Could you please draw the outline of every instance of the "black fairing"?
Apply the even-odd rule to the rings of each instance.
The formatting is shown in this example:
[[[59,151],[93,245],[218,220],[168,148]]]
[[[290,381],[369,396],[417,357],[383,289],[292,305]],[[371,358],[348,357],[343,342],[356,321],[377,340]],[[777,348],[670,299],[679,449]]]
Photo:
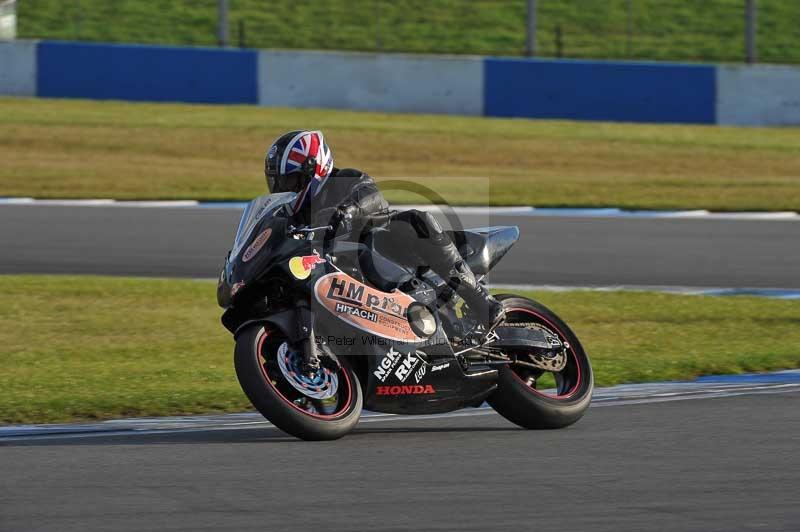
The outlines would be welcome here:
[[[479,404],[496,389],[497,371],[486,366],[465,371],[444,331],[436,305],[436,292],[432,285],[414,277],[413,271],[376,254],[369,239],[362,243],[337,242],[323,250],[320,234],[309,240],[290,237],[286,206],[296,195],[288,193],[260,197],[250,203],[243,214],[233,247],[220,277],[217,301],[226,310],[222,319],[224,325],[234,334],[253,323],[268,323],[282,332],[289,342],[310,341],[310,334],[314,335],[317,348],[338,357],[347,357],[362,383],[365,407],[374,411],[415,414],[444,412]],[[437,317],[438,329],[432,337],[397,341],[353,321],[352,317],[324,305],[318,288],[323,286],[324,278],[346,275],[354,283],[366,283],[365,291],[377,289],[379,298],[419,302],[429,307]],[[517,228],[496,227],[456,233],[456,239],[476,273],[485,273],[502,257],[518,238]],[[314,260],[314,266],[297,274],[289,264],[302,258]],[[350,302],[367,311],[368,299]],[[272,294],[276,289],[283,295],[276,299]],[[404,286],[405,294],[396,290]]]
[[[347,356],[357,370],[364,392],[364,408],[373,411],[400,414],[418,414],[447,412],[468,406],[478,406],[496,387],[497,371],[486,367],[466,372],[455,357],[452,347],[441,328],[428,340],[416,344],[392,341],[376,337],[336,320],[323,319],[324,313],[317,322],[317,340],[336,352],[337,356]],[[405,374],[397,373],[407,360],[411,360],[411,369]],[[389,360],[387,369],[381,373],[380,368],[385,359]],[[432,389],[435,393],[425,393]]]
[[[302,250],[309,247],[306,242],[284,238],[288,222],[282,208],[296,197],[294,193],[281,193],[261,196],[250,202],[243,213],[236,235],[232,249],[227,258],[218,283],[217,298],[219,306],[227,309],[233,307],[237,299],[244,297],[269,268],[283,257],[303,254]],[[269,229],[272,233],[253,254],[247,252],[255,249],[254,242]]]
[[[449,232],[451,237],[473,272],[480,275],[486,275],[519,239],[519,229],[515,226],[497,226]]]

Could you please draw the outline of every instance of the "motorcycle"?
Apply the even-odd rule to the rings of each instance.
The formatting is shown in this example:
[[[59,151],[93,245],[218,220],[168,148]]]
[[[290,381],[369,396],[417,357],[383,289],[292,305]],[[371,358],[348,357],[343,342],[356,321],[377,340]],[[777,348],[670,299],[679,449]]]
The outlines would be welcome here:
[[[445,281],[426,268],[415,268],[395,262],[380,253],[380,241],[386,230],[378,219],[356,240],[332,227],[293,227],[290,206],[296,194],[280,193],[258,197],[245,208],[217,286],[218,304],[225,309],[221,321],[235,339],[234,360],[237,379],[250,402],[265,418],[287,433],[306,440],[328,440],[343,437],[356,426],[362,410],[400,414],[432,414],[488,404],[508,420],[526,429],[564,428],[580,419],[590,404],[593,388],[592,366],[580,342],[568,325],[542,304],[519,295],[499,294],[507,314],[505,321],[488,334],[464,311],[463,302]],[[484,277],[519,239],[518,227],[490,227],[467,230],[452,230],[449,234],[475,274]],[[314,372],[307,369],[312,353],[320,365]]]

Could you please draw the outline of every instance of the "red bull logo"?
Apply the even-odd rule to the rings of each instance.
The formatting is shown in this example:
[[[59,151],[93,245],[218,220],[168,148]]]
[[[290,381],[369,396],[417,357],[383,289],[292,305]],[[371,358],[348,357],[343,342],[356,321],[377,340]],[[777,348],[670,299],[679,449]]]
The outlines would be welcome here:
[[[307,279],[315,268],[317,264],[321,264],[327,261],[320,256],[318,251],[314,250],[312,255],[295,257],[291,258],[289,262],[289,268],[292,275],[301,280]]]

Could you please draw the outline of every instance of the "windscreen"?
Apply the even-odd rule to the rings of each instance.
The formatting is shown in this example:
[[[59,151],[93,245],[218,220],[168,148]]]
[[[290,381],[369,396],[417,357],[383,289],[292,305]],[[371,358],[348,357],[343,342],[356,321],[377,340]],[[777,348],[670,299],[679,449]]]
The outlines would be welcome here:
[[[277,209],[295,199],[297,193],[291,192],[280,193],[263,195],[251,201],[244,210],[237,231],[234,243],[229,260],[232,261],[236,258],[250,238],[251,234],[258,223],[267,216],[272,216]]]

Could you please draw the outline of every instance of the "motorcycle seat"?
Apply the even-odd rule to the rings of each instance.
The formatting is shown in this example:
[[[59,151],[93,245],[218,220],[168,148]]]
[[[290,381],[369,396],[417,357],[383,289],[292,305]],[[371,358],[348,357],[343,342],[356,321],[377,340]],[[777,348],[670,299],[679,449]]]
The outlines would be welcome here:
[[[488,273],[516,242],[519,238],[519,229],[515,226],[494,226],[457,231],[447,231],[463,258],[475,274],[484,275]]]
[[[376,288],[384,292],[390,292],[413,279],[414,275],[411,271],[388,259],[376,251],[374,243],[375,231],[372,231],[365,239],[365,246],[359,254],[359,262],[364,276],[369,283]]]

